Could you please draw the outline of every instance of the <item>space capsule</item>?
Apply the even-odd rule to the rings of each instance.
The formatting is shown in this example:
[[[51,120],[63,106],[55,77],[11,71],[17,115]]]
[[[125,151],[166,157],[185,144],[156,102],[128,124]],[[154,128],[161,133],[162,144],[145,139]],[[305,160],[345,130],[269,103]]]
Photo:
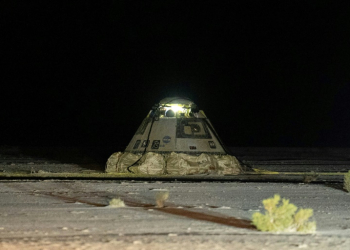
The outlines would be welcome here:
[[[147,147],[147,152],[167,153],[172,152],[191,154],[209,153],[207,154],[226,154],[225,149],[211,123],[203,111],[198,109],[196,104],[189,99],[177,97],[169,97],[162,100],[152,108],[136,132],[125,151],[135,153],[142,153]]]
[[[106,172],[118,172],[123,173],[127,172],[145,174],[170,174],[175,175],[202,174],[238,174],[241,170],[240,164],[235,157],[230,155],[203,110],[199,110],[197,106],[192,100],[182,97],[168,97],[163,99],[152,108],[144,119],[126,148],[124,153],[120,152],[114,153],[108,160],[106,166]]]

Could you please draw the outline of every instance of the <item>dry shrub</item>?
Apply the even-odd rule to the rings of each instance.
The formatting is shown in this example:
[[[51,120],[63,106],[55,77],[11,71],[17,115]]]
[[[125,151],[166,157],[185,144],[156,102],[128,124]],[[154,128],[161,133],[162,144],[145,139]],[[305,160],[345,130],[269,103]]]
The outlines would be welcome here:
[[[316,232],[316,221],[308,222],[309,218],[313,215],[313,209],[301,209],[297,212],[298,208],[293,204],[289,203],[289,200],[285,199],[282,199],[282,203],[280,203],[280,197],[277,193],[273,197],[268,199],[262,200],[266,211],[264,214],[257,212],[253,214],[252,222],[256,226],[258,230],[262,231],[278,233],[285,232],[312,233]]]
[[[119,208],[120,207],[125,207],[125,205],[124,201],[119,198],[114,198],[110,200],[109,203],[109,207]]]
[[[167,200],[169,196],[169,192],[167,191],[162,191],[157,193],[156,194],[156,201],[157,207],[161,208],[164,207],[164,202]]]

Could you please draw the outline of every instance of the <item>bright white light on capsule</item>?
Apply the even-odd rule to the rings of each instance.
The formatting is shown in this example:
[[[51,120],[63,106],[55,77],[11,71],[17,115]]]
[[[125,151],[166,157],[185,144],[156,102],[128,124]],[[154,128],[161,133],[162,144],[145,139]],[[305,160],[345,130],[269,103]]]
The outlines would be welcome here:
[[[177,116],[175,115],[179,112],[183,113],[184,111],[184,107],[179,105],[172,105],[168,107],[165,107],[165,116],[168,117],[172,117]]]
[[[171,109],[176,113],[180,111],[183,111],[183,107],[179,106],[173,106],[169,109]]]

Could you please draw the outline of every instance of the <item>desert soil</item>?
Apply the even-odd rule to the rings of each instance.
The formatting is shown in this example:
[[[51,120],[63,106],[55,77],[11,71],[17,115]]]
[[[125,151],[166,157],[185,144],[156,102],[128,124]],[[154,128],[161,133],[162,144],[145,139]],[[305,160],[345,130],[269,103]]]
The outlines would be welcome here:
[[[0,249],[116,249],[182,249],[186,248],[199,249],[314,249],[348,249],[350,242],[350,195],[342,190],[339,185],[292,183],[250,183],[228,182],[199,182],[195,183],[177,182],[98,181],[59,181],[55,180],[33,181],[14,181],[2,180],[0,184]],[[261,233],[249,225],[253,212],[263,212],[261,200],[272,196],[277,193],[299,207],[314,209],[313,219],[317,224],[317,232],[311,235]],[[157,208],[155,199],[156,193],[169,191],[169,198],[164,204],[165,208]],[[109,206],[109,202],[114,198],[121,198],[127,206],[118,208]]]

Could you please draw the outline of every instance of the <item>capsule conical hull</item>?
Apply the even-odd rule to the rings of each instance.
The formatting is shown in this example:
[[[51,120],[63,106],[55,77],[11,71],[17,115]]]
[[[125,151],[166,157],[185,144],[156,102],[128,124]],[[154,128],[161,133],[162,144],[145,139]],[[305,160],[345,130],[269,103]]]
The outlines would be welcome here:
[[[161,117],[154,120],[148,116],[146,117],[128,145],[125,151],[135,153],[142,153],[147,146],[146,152],[168,153],[172,152],[194,154],[206,153],[213,154],[225,154],[225,151],[219,140],[213,127],[209,120],[205,117],[204,113],[200,110],[198,117]]]

